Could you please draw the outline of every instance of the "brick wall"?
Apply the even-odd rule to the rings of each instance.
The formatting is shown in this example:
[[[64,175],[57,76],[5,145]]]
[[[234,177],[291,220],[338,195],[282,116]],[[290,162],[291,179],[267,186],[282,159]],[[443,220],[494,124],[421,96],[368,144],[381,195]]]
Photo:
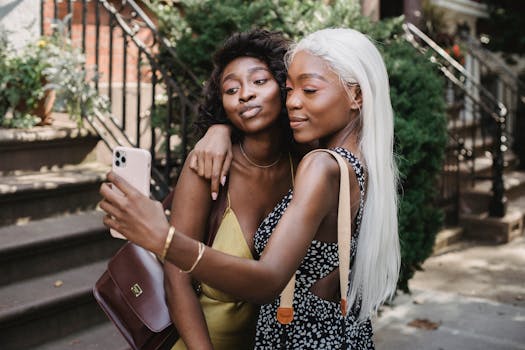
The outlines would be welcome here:
[[[98,57],[100,77],[100,85],[109,83],[109,76],[110,58],[113,64],[111,81],[115,84],[121,83],[124,78],[124,42],[122,29],[117,25],[113,28],[113,39],[112,52],[110,52],[110,14],[97,1],[87,0],[86,5],[86,39],[85,46],[87,63],[90,68],[96,64],[96,6],[99,6],[99,12],[100,16]],[[63,19],[68,14],[68,1],[56,1],[58,13],[54,14],[54,0],[44,0],[43,5],[43,26],[44,34],[51,34],[53,18]],[[71,1],[71,8],[73,15],[71,23],[71,38],[75,46],[82,47],[82,17],[83,5],[81,1]],[[127,46],[126,69],[126,83],[135,83],[137,79],[138,47],[130,41]],[[136,36],[147,45],[153,44],[153,39],[149,31],[145,29],[140,29]],[[149,82],[150,69],[143,54],[141,68],[142,82]],[[127,17],[131,17],[130,9],[127,9],[120,13]],[[121,1],[114,1],[116,7]],[[139,25],[139,21],[134,21]]]

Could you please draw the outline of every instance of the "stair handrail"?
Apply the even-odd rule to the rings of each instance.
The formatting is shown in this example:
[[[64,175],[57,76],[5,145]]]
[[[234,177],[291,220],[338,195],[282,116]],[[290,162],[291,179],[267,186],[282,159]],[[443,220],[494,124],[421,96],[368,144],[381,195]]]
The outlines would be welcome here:
[[[444,50],[436,43],[412,23],[407,22],[402,25],[405,32],[405,38],[415,47],[424,54],[428,49],[423,48],[414,37],[422,41],[450,65],[447,67],[434,56],[429,57],[431,61],[436,64],[447,79],[460,88],[463,93],[476,105],[482,108],[487,114],[496,124],[496,131],[494,137],[495,144],[492,153],[492,197],[489,204],[489,216],[502,217],[506,215],[506,203],[503,179],[503,173],[504,163],[503,154],[508,147],[504,144],[504,134],[506,119],[508,112],[508,108],[483,86],[479,84],[476,80],[460,63],[455,60]],[[470,84],[484,95],[482,96],[492,102],[496,109],[490,108],[487,103],[471,93],[464,83],[453,74],[449,67],[453,67],[461,75],[462,79]]]
[[[403,24],[404,29],[409,41],[414,45],[421,47],[413,37],[415,35],[419,39],[425,42],[425,44],[429,47],[454,68],[471,84],[487,98],[497,106],[499,110],[498,115],[500,117],[505,117],[507,114],[507,107],[500,101],[488,90],[476,81],[476,79],[458,62],[453,58],[442,48],[416,26],[413,24],[408,22]],[[482,104],[479,99],[472,96],[474,102]],[[465,93],[467,89],[462,83],[460,87]],[[433,63],[438,63],[436,59]]]
[[[170,54],[177,64],[181,66],[192,80],[195,86],[199,87],[199,80],[193,73],[179,58],[170,42],[165,37],[161,35],[156,26],[146,13],[142,9],[134,0],[122,0],[122,2],[130,5],[137,14],[144,22],[149,29],[154,33],[158,41]],[[118,14],[122,21],[122,17],[113,5],[106,0],[97,0],[105,6],[110,12]],[[125,25],[131,30],[127,24]],[[123,20],[121,23],[125,23]]]
[[[188,67],[180,60],[171,44],[157,29],[156,25],[134,0],[122,0],[120,7],[107,0],[96,0],[120,28],[127,38],[132,41],[148,62],[154,71],[160,74],[159,79],[155,73],[152,76],[152,84],[156,85],[158,81],[163,81],[166,85],[168,97],[174,94],[181,103],[182,114],[186,116],[197,104],[194,98],[199,96],[201,86],[198,79]],[[106,116],[100,111],[96,111],[92,118],[84,118],[100,137],[104,143],[111,151],[117,146],[121,145],[139,147],[131,139],[125,130],[120,127],[119,123],[112,115]],[[152,135],[151,153],[153,162],[152,167],[152,194],[159,199],[166,195],[171,184],[170,172],[172,164],[169,137],[172,107],[168,101],[168,115],[166,136],[165,157],[163,161],[164,173],[155,167],[156,144],[153,127],[151,131]],[[159,60],[156,54],[151,52],[151,48],[160,46],[169,55],[171,60],[180,68],[178,76],[171,74]],[[147,28],[152,35],[153,41],[152,45],[148,45],[137,36],[138,30],[129,25],[127,21],[139,18],[141,26]],[[182,138],[182,158],[185,158],[187,144],[186,133]],[[121,13],[125,6],[129,6],[128,10],[132,11],[132,18],[127,18]],[[105,123],[109,120],[119,134],[117,136]],[[186,129],[186,117],[182,117],[181,123],[184,134]],[[184,84],[179,80],[185,74]]]
[[[186,94],[181,90],[180,85],[175,76],[169,74],[162,65],[158,64],[154,56],[147,51],[147,45],[135,35],[138,33],[128,26],[123,17],[115,7],[107,0],[98,0],[113,16],[121,27],[148,58],[151,63],[155,64],[156,68],[162,73],[167,82],[169,82],[172,88],[176,89],[180,97],[184,98],[185,102],[190,103],[187,98]],[[152,31],[158,36],[159,41],[168,51],[173,59],[184,68],[186,73],[190,76],[194,88],[198,88],[199,86],[198,80],[190,70],[182,63],[169,43],[165,38],[161,36],[152,22],[149,18],[133,0],[122,0],[132,6],[137,13],[150,29]]]
[[[475,57],[480,61],[485,62],[488,57],[492,62],[497,62],[498,73],[504,74],[507,78],[515,83],[515,85],[508,84],[509,88],[516,94],[520,88],[525,92],[525,83],[520,79],[516,75],[508,66],[508,65],[504,63],[502,59],[493,52],[489,50],[485,47],[475,38],[471,35],[466,36],[461,38],[461,42],[465,44],[470,49],[468,53]]]

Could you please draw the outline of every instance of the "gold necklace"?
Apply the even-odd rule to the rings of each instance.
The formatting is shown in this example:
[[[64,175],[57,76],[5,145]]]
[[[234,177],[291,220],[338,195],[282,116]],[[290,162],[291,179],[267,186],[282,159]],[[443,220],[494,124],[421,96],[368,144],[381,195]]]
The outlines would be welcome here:
[[[283,154],[280,154],[276,161],[268,165],[260,165],[256,163],[249,158],[245,152],[243,148],[242,143],[239,143],[241,153],[246,160],[252,165],[259,168],[269,168],[274,166],[277,165],[281,158],[281,155]]]

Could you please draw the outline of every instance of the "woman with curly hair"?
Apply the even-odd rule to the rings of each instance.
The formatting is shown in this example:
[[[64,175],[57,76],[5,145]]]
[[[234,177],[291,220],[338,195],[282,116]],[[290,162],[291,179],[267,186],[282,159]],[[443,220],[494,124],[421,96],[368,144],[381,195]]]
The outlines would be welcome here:
[[[233,157],[231,169],[220,198],[215,194],[210,198],[210,183],[191,171],[186,163],[176,186],[170,219],[177,228],[189,236],[200,241],[208,242],[209,226],[215,226],[212,247],[227,254],[253,260],[254,250],[254,235],[260,223],[292,186],[293,161],[288,150],[292,139],[285,106],[285,88],[286,72],[283,59],[289,43],[281,34],[261,30],[233,34],[213,56],[214,69],[204,89],[204,101],[199,110],[198,127],[205,132],[212,124],[223,123],[232,127]],[[197,296],[192,285],[191,275],[183,272],[173,264],[165,263],[165,284],[167,299],[172,319],[181,337],[172,349],[253,349],[255,326],[259,307],[204,284],[201,285],[201,295]],[[218,223],[211,222],[210,213],[218,211]]]

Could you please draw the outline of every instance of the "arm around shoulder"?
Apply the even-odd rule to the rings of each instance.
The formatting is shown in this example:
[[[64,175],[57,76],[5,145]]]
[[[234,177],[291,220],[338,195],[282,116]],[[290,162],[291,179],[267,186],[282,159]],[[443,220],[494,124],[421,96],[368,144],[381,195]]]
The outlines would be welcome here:
[[[293,198],[288,208],[277,225],[259,261],[235,257],[207,248],[200,262],[192,273],[195,277],[213,287],[246,300],[258,303],[264,303],[272,300],[279,295],[302,261],[325,216],[329,213],[337,199],[338,173],[337,163],[329,159],[329,155],[312,155],[312,157],[299,166]],[[195,256],[196,244],[183,235],[177,234],[169,251],[168,258],[180,267],[187,268],[194,262]]]

